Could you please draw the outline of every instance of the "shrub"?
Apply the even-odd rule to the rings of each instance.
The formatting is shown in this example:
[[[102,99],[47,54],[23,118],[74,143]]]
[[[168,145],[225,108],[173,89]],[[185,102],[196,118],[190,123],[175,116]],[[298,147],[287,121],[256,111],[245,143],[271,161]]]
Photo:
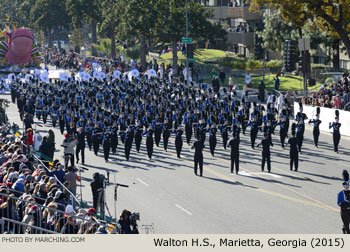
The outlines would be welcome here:
[[[268,61],[266,64],[267,69],[268,68],[275,69],[279,69],[283,67],[283,61],[281,60],[270,60],[272,61]]]
[[[255,70],[262,69],[263,67],[263,61],[261,60],[248,60],[246,63],[246,70]]]
[[[313,64],[312,62],[311,67],[313,69],[324,69],[331,68],[331,67],[324,64]]]

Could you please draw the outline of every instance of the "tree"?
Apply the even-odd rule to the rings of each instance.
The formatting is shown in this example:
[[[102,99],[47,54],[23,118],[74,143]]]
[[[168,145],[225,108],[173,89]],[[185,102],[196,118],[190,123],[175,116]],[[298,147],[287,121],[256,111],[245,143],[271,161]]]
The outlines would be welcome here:
[[[64,27],[68,26],[70,24],[71,20],[66,11],[65,4],[66,4],[64,0],[36,0],[35,4],[32,7],[30,12],[31,16],[31,21],[35,27],[41,30],[48,32],[49,40],[49,47],[53,46],[52,45],[52,34],[57,28]]]
[[[282,16],[285,20],[294,24],[300,27],[304,26],[308,21],[312,21],[317,26],[320,31],[326,31],[331,36],[342,41],[347,51],[348,56],[350,56],[350,5],[348,0],[309,0],[297,1],[275,0],[252,0],[251,6],[251,10],[258,11],[265,6],[275,9],[280,9]]]
[[[27,27],[31,27],[30,12],[31,7],[35,4],[35,0],[0,0],[0,19],[2,24],[8,19],[13,23],[17,23],[17,27],[21,27],[23,26]]]
[[[74,46],[76,52],[80,52],[80,48],[84,45],[84,38],[82,33],[80,29],[76,29],[74,30],[73,30],[71,35],[69,39],[70,44]]]
[[[159,15],[158,10],[158,0],[130,0],[125,2],[124,6],[119,6],[119,12],[120,16],[119,31],[129,39],[135,39],[139,40],[140,44],[140,52],[139,52],[142,71],[146,71],[146,56],[148,49],[147,42],[154,38],[155,34],[154,28],[156,24]]]
[[[140,48],[136,47],[132,48],[130,48],[126,50],[126,56],[131,59],[136,60],[140,57]]]
[[[185,0],[157,0],[158,19],[156,23],[155,22],[157,37],[161,42],[170,42],[172,46],[174,75],[177,75],[178,66],[177,63],[178,58],[177,55],[177,44],[185,35]],[[216,39],[225,38],[226,33],[219,24],[213,24],[208,20],[213,17],[213,11],[210,9],[203,6],[199,3],[192,1],[188,1],[188,16],[189,36],[195,39],[208,39],[214,42]]]
[[[91,22],[91,43],[97,43],[97,24],[102,18],[102,12],[101,1],[89,0],[66,0],[66,8],[72,20],[72,25],[76,28],[80,28],[84,22]],[[94,47],[92,45],[92,56],[96,56],[96,52]]]
[[[298,38],[298,33],[296,27],[282,19],[280,11],[275,12],[271,13],[271,15],[264,14],[264,28],[256,32],[257,36],[263,40],[263,48],[269,51],[276,52],[284,52],[285,40],[290,39],[294,40]]]
[[[116,53],[120,53],[120,46],[116,42],[116,35],[121,35],[120,29],[122,29],[122,18],[124,14],[125,6],[129,2],[125,0],[101,0],[102,14],[103,18],[99,25],[99,32],[102,36],[107,37],[111,39],[111,56],[113,59],[116,55]]]

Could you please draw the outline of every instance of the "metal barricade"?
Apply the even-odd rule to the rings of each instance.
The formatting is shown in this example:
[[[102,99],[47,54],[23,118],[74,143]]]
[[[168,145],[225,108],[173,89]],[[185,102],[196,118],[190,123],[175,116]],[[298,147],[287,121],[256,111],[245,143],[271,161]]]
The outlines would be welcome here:
[[[58,234],[57,232],[46,229],[21,222],[6,218],[3,218],[3,222],[6,223],[5,227],[1,230],[6,230],[6,232],[12,234],[17,234],[13,231],[19,230],[23,230],[23,234]],[[2,234],[5,232],[1,232]]]
[[[0,222],[0,230],[8,232],[9,230],[14,233],[26,233],[22,226],[14,225],[18,222],[26,225],[37,227],[32,233],[38,231],[47,230],[47,233],[52,232],[61,233],[63,227],[71,220],[75,224],[82,234],[87,233],[85,232],[92,233],[96,232],[99,227],[103,227],[107,230],[111,228],[111,226],[105,223],[101,222],[96,219],[90,217],[82,216],[76,216],[75,213],[70,215],[66,214],[65,212],[55,208],[51,208],[37,203],[35,201],[27,200],[6,194],[0,192],[0,197],[2,197],[7,204],[7,208],[0,208],[0,216],[3,216],[4,222],[1,226]],[[53,216],[55,220],[49,227],[47,220],[43,218],[43,213],[45,210],[49,210],[54,213]],[[30,216],[26,216],[24,212],[27,207],[36,205],[35,215]],[[30,219],[34,221],[36,225],[31,225],[25,222],[30,222]],[[12,220],[11,222],[8,222],[7,219]],[[55,202],[55,204],[60,205],[59,203]],[[117,226],[116,224],[113,225]]]
[[[3,234],[4,232],[4,220],[2,217],[0,220],[0,234]]]

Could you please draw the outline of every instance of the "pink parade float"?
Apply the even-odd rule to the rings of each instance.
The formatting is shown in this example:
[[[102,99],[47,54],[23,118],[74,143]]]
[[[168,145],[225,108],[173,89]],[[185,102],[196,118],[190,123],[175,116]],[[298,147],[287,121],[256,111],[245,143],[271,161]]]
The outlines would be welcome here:
[[[38,48],[36,47],[34,37],[30,30],[26,28],[18,28],[18,30],[14,24],[11,30],[11,24],[7,23],[5,28],[0,34],[0,68],[10,70],[11,66],[15,66],[21,68],[32,67],[36,67],[40,64],[40,60]]]

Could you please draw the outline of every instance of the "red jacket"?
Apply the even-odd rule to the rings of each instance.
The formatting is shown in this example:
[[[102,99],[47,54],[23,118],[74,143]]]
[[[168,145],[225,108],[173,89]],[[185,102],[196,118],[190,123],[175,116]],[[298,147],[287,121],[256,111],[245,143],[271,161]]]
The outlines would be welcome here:
[[[30,146],[34,144],[33,137],[33,135],[31,131],[30,130],[27,134],[28,141],[28,145],[30,145]]]

